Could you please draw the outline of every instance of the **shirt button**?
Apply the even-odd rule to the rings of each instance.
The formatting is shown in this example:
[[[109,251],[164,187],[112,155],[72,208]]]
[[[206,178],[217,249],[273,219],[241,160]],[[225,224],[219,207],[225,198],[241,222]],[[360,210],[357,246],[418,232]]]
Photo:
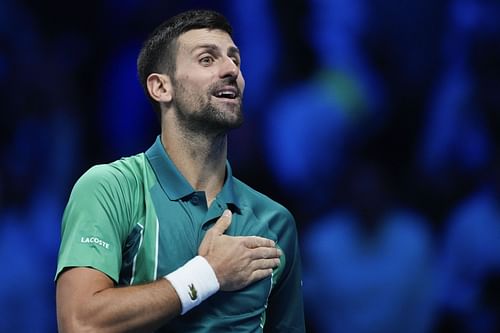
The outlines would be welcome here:
[[[195,195],[190,199],[192,200],[190,200],[193,205],[198,205],[199,201],[199,197]]]

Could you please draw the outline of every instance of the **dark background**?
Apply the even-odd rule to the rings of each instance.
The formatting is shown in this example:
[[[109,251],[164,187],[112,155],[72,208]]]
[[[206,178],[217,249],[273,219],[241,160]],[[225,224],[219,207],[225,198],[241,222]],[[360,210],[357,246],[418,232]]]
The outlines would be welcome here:
[[[0,332],[56,332],[54,276],[60,237],[61,215],[74,182],[89,167],[147,150],[160,130],[136,77],[135,61],[143,39],[163,20],[185,9],[206,8],[222,11],[233,24],[235,41],[242,51],[242,68],[247,84],[245,94],[246,125],[230,134],[230,158],[235,176],[286,206],[296,217],[304,269],[304,294],[309,332],[499,332],[500,238],[500,1],[488,0],[319,0],[165,1],[113,0],[76,2],[54,1],[0,0],[0,228],[0,251],[3,265],[0,281]]]

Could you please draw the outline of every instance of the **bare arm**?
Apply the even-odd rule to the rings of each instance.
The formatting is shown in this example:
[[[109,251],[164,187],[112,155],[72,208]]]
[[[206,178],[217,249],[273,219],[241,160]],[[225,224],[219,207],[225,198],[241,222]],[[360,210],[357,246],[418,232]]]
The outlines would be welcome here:
[[[181,313],[181,303],[175,290],[166,278],[143,285],[115,288],[113,280],[103,273],[94,269],[80,267],[66,270],[58,277],[56,297],[59,332],[83,332],[88,331],[111,332],[150,332],[162,326]],[[223,234],[231,222],[231,214],[224,214],[207,233],[198,251],[212,265],[222,290],[237,290],[270,275],[273,268],[279,264],[279,253],[273,241],[258,237],[231,237]]]
[[[56,295],[58,324],[59,332],[80,332],[89,331],[122,332],[136,332],[151,331],[161,326],[180,313],[181,306],[175,290],[165,278],[149,284],[119,288],[114,288],[114,283],[108,276],[101,272],[90,268],[72,268],[61,274],[57,282],[57,288]]]

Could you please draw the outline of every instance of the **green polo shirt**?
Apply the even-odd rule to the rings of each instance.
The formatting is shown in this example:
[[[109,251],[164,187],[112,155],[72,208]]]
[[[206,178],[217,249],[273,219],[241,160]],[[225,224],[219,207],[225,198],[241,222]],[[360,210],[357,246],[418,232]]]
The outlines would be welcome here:
[[[222,189],[211,205],[207,208],[205,192],[194,190],[170,159],[158,137],[152,147],[143,153],[107,164],[92,167],[75,184],[63,216],[62,235],[56,278],[65,267],[91,267],[105,273],[119,285],[132,285],[156,280],[175,270],[197,255],[198,248],[206,232],[228,207],[233,213],[232,222],[225,234],[243,236],[252,235],[265,237],[274,240],[283,251],[280,266],[274,270],[272,277],[261,280],[241,290],[233,292],[220,291],[189,312],[170,321],[160,332],[183,332],[190,333],[221,332],[263,332],[263,326],[266,332],[305,332],[301,286],[301,265],[294,219],[287,209],[233,177],[229,163],[226,167],[226,178]]]

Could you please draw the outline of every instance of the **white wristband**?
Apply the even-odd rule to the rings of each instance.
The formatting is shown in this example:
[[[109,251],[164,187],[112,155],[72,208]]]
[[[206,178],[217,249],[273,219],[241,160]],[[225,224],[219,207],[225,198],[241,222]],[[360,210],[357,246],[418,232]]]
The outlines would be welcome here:
[[[196,256],[184,265],[168,275],[164,276],[172,285],[176,291],[180,299],[182,306],[181,314],[184,314],[218,291],[220,286],[214,271],[205,258],[201,256]]]

